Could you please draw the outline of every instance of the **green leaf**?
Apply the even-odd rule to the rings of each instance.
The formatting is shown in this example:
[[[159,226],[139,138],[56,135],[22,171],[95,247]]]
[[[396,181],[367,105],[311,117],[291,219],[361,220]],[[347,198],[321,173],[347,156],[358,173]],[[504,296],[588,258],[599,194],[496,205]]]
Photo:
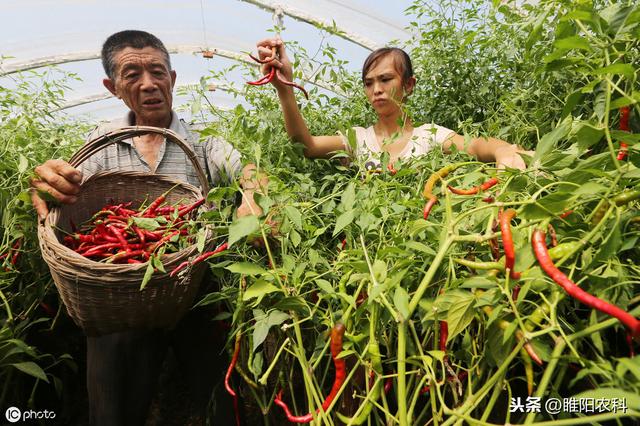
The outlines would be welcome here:
[[[259,230],[260,224],[257,217],[253,215],[248,215],[235,220],[229,227],[229,236],[228,245],[230,246],[234,243],[247,236]]]
[[[20,174],[24,173],[27,169],[29,165],[28,159],[21,153],[20,152],[19,158],[18,171]]]
[[[290,240],[294,247],[298,247],[299,246],[301,242],[301,238],[300,234],[296,231],[292,229],[289,234],[289,236]]]
[[[160,257],[160,255],[155,255],[151,257],[149,261],[150,261],[154,268],[163,273],[166,273],[166,271]]]
[[[350,182],[347,187],[344,191],[341,198],[340,209],[346,211],[352,209],[355,201],[355,186],[353,182]]]
[[[622,367],[626,371],[621,371],[620,377],[623,377],[625,372],[628,371],[632,373],[635,377],[636,381],[640,381],[640,357],[638,356],[632,358],[622,358],[618,359],[619,365],[618,363],[618,368]]]
[[[596,389],[590,390],[575,395],[574,398],[581,399],[591,398],[595,400],[600,399],[604,399],[610,402],[612,399],[623,400],[626,402],[627,409],[640,410],[640,395],[617,388],[609,388],[604,387]]]
[[[573,49],[586,50],[588,51],[591,50],[591,46],[587,40],[582,37],[578,36],[572,36],[561,39],[555,41],[554,46],[559,49],[569,50]]]
[[[290,317],[289,315],[278,310],[272,310],[267,316],[260,310],[256,309],[254,312],[254,318],[256,322],[253,333],[253,346],[252,351],[255,351],[257,347],[261,345],[267,337],[269,330],[272,326],[279,325]]]
[[[614,36],[618,34],[623,27],[626,21],[630,14],[634,11],[634,7],[632,6],[623,5],[622,3],[615,3],[610,6],[600,11],[600,15],[607,23],[609,27],[608,30],[609,34]]]
[[[354,220],[355,214],[355,209],[351,209],[342,214],[337,218],[335,228],[333,232],[334,237],[339,234],[339,232],[347,226]]]
[[[538,144],[534,155],[532,161],[533,164],[541,160],[554,149],[557,143],[567,135],[571,128],[572,117],[569,115],[552,131],[544,135]]]
[[[9,364],[21,371],[29,375],[49,383],[49,381],[43,369],[34,362],[22,362],[18,363]]]
[[[404,319],[407,319],[409,316],[409,296],[406,290],[403,287],[399,286],[396,289],[394,296],[394,304]]]
[[[437,255],[434,249],[422,243],[415,241],[409,240],[404,244],[407,249],[413,250],[428,254],[433,256]]]
[[[449,334],[449,341],[457,335],[461,333],[472,321],[475,313],[473,306],[475,303],[475,298],[472,293],[459,291],[453,294],[451,298],[451,303],[448,309],[447,315],[447,319]]]
[[[146,286],[151,278],[154,272],[154,267],[152,263],[153,262],[148,262],[148,266],[147,267],[141,283],[140,290],[143,290]]]
[[[267,271],[259,265],[254,263],[244,262],[238,262],[230,265],[224,268],[233,273],[255,276],[256,275],[261,275]]]
[[[243,295],[243,301],[247,301],[257,297],[259,299],[255,302],[259,304],[261,300],[268,294],[280,291],[276,286],[265,280],[260,279],[247,288]]]
[[[618,75],[623,75],[632,80],[635,73],[635,70],[633,66],[629,64],[618,63],[611,65],[595,70],[592,74],[599,75],[611,74]]]
[[[302,216],[299,210],[292,206],[285,206],[284,210],[287,216],[291,221],[297,230],[302,230]]]
[[[310,310],[307,304],[303,298],[299,296],[291,296],[283,298],[276,303],[275,303],[273,307],[283,311],[295,311],[300,314],[304,316],[309,315]]]
[[[132,217],[133,221],[134,224],[138,227],[146,230],[153,231],[154,231],[160,227],[161,225],[156,219],[152,218],[136,217]]]
[[[196,244],[197,250],[200,254],[201,253],[205,250],[204,249],[206,242],[207,229],[204,227],[198,228]]]
[[[317,279],[316,278],[315,283],[323,292],[328,294],[332,294],[335,292],[333,287],[329,281],[322,279]]]
[[[603,243],[599,245],[599,249],[593,259],[592,264],[605,261],[611,258],[616,255],[622,243],[620,225],[617,221],[613,226],[613,228],[610,233],[606,239]]]

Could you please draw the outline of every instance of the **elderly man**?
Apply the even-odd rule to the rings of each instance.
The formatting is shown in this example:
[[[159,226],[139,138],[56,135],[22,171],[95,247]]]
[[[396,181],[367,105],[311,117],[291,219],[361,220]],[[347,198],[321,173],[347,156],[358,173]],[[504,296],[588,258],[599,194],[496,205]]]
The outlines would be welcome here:
[[[172,333],[164,330],[148,331],[131,331],[87,338],[87,379],[91,423],[95,425],[139,425],[144,424],[168,343],[173,343],[174,350],[193,392],[192,399],[198,411],[204,412],[214,384],[220,379],[225,363],[221,337],[215,345],[216,332],[211,328],[211,318],[196,310],[185,317]],[[104,86],[115,96],[123,101],[131,111],[123,118],[98,126],[89,139],[120,127],[134,125],[153,126],[172,129],[190,144],[214,186],[230,181],[239,175],[244,189],[242,202],[237,212],[239,216],[263,213],[253,198],[253,191],[266,185],[266,178],[256,179],[254,165],[249,165],[241,170],[239,153],[230,145],[221,139],[208,139],[202,143],[198,142],[199,136],[190,125],[179,119],[172,109],[172,93],[177,74],[171,67],[168,51],[159,39],[147,32],[130,30],[115,33],[105,41],[102,51],[102,61],[107,77],[103,81]],[[38,178],[32,180],[32,200],[39,216],[43,218],[48,212],[46,203],[36,194],[46,192],[62,203],[73,203],[77,200],[82,180],[92,174],[104,170],[136,170],[168,175],[198,186],[194,168],[178,146],[166,143],[162,135],[148,134],[112,145],[92,157],[77,170],[62,160],[50,160],[35,169]]]

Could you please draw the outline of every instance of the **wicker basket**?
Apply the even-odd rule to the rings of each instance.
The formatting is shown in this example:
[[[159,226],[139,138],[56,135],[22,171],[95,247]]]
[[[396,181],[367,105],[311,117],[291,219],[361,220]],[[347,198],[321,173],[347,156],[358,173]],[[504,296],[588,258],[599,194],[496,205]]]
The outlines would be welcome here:
[[[162,260],[167,273],[156,271],[144,289],[139,289],[148,264],[105,264],[83,257],[61,243],[61,230],[70,231],[70,223],[81,223],[89,219],[94,213],[113,200],[120,202],[132,201],[135,208],[145,199],[153,199],[175,186],[167,197],[167,202],[193,202],[202,196],[200,189],[167,176],[136,172],[117,171],[96,173],[83,183],[76,204],[53,207],[46,219],[38,224],[38,236],[43,257],[49,267],[56,286],[71,318],[89,335],[98,335],[133,329],[172,328],[192,305],[206,267],[206,263],[199,264],[176,277],[169,277],[168,273],[179,264],[198,253],[195,244],[175,253],[163,256]],[[195,167],[202,188],[207,194],[208,186],[206,177],[192,149],[175,133],[166,129],[139,126],[123,128],[106,134],[85,144],[69,161],[75,168],[92,155],[109,145],[134,136],[150,133],[161,134],[181,147]],[[212,231],[207,229],[207,248],[211,245]]]

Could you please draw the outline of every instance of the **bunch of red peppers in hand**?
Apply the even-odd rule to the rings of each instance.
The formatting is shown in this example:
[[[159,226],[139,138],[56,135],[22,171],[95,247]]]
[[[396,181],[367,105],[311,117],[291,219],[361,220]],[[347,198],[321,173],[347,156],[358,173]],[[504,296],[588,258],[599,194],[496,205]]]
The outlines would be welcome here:
[[[253,81],[247,82],[247,84],[256,86],[263,85],[270,83],[275,78],[280,82],[288,86],[294,87],[302,91],[306,98],[309,99],[308,93],[303,87],[285,78],[280,71],[280,70],[273,66],[271,66],[269,70],[268,74],[257,80]],[[249,55],[253,60],[261,64],[269,64],[276,59],[276,48],[272,46],[271,50],[272,52],[270,56],[264,59],[260,59],[250,54]]]

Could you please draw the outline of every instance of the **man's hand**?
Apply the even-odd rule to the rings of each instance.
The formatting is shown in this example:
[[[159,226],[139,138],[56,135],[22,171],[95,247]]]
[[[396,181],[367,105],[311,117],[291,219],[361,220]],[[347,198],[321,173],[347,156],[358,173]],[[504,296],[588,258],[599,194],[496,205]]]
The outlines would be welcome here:
[[[243,197],[243,200],[241,204],[238,208],[236,212],[238,218],[251,215],[262,216],[263,212],[260,206],[253,200],[253,195],[248,199],[246,193]]]
[[[498,169],[503,169],[507,167],[522,170],[526,169],[526,165],[520,154],[525,154],[529,156],[533,156],[534,152],[521,149],[515,145],[499,146],[495,152],[495,161]]]
[[[38,193],[45,194],[62,203],[71,204],[77,201],[77,195],[80,190],[80,184],[82,180],[82,176],[81,172],[62,160],[49,160],[41,165],[36,167],[34,171],[37,176],[31,179],[31,195],[32,203],[37,212],[40,219],[44,219],[48,213],[48,208],[45,200]]]

